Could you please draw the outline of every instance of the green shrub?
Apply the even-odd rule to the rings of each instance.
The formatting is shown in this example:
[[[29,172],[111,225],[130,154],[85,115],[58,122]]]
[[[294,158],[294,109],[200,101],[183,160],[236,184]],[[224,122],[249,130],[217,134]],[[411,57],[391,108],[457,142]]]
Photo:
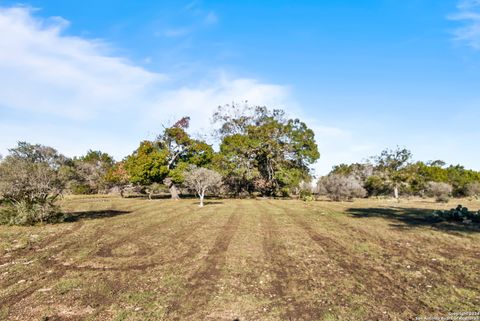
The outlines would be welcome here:
[[[392,187],[388,183],[385,178],[379,176],[373,175],[374,176],[370,176],[365,180],[364,185],[364,187],[366,190],[369,196],[390,195],[393,191]]]
[[[3,207],[0,211],[0,224],[5,225],[32,225],[37,223],[50,222],[55,222],[60,220],[61,216],[59,208],[51,203],[46,203],[42,204],[29,202],[25,200],[11,203]]]
[[[304,201],[307,202],[314,201],[315,199],[315,198],[311,189],[301,189],[299,193],[299,198]]]
[[[308,202],[315,201],[315,197],[312,195],[308,195],[301,198],[301,199],[306,202]]]
[[[312,196],[312,194],[313,194],[311,190],[307,189],[301,189],[299,193],[299,198],[303,200],[305,198]]]
[[[70,192],[75,195],[85,195],[92,194],[92,190],[91,189],[88,185],[76,182],[74,182],[70,184]]]

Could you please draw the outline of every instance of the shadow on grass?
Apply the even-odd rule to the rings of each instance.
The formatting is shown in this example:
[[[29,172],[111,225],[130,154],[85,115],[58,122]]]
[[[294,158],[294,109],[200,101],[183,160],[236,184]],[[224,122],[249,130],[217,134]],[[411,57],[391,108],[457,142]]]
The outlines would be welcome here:
[[[220,205],[224,203],[220,201],[205,201],[203,202],[204,206],[216,205]],[[201,202],[197,201],[191,204],[195,205],[199,205],[200,203]]]
[[[132,212],[128,211],[110,210],[109,210],[106,210],[102,211],[87,211],[75,212],[71,212],[63,213],[64,217],[63,221],[66,222],[74,222],[82,220],[99,219],[118,216],[128,214]]]
[[[480,225],[476,223],[470,224],[466,224],[461,222],[445,221],[433,216],[433,210],[429,209],[407,208],[350,208],[345,212],[355,218],[383,218],[394,222],[390,225],[393,227],[400,230],[407,230],[422,227],[430,227],[441,231],[450,232],[464,232],[469,233],[480,232]]]
[[[204,204],[205,206],[210,205],[220,205],[224,203],[220,201],[204,201]]]
[[[129,195],[125,195],[121,198],[128,199],[144,199],[149,200],[148,194],[131,194]],[[151,196],[150,200],[167,200],[172,199],[170,194],[156,194]],[[183,194],[180,195],[180,196],[181,199],[193,199],[197,197],[195,195]]]

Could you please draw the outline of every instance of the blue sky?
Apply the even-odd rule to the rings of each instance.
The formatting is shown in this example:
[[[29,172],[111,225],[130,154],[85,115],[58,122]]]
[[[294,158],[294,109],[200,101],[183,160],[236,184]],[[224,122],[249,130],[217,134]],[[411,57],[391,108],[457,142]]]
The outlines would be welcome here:
[[[387,0],[367,1],[95,1],[31,1],[22,3],[0,0],[0,154],[20,139],[50,145],[70,156],[82,154],[89,148],[104,150],[120,159],[134,150],[140,140],[154,137],[164,125],[184,115],[192,115],[192,133],[203,136],[210,127],[209,118],[217,105],[247,100],[251,103],[283,108],[292,116],[300,117],[315,130],[322,157],[315,166],[317,174],[325,174],[336,163],[359,161],[388,147],[405,146],[413,151],[416,159],[427,160],[438,159],[480,170],[480,1]]]

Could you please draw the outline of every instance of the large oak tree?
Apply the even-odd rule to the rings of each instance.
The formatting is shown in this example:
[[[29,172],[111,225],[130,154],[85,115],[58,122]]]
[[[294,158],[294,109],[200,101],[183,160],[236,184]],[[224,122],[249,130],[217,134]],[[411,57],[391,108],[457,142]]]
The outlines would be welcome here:
[[[242,106],[235,104],[219,107],[213,118],[214,122],[220,124],[217,133],[221,140],[218,161],[218,166],[226,178],[226,182],[234,193],[258,191],[263,195],[275,195],[287,193],[310,175],[310,166],[320,157],[314,136],[314,132],[298,119],[287,119],[284,112],[278,109],[270,110],[265,107]]]

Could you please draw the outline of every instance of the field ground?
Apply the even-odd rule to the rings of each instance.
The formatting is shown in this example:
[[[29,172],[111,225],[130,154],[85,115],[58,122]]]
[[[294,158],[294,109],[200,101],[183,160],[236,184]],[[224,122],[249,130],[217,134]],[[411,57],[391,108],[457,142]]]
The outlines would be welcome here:
[[[457,204],[439,205],[429,201],[415,200],[396,203],[390,200],[360,200],[352,203],[314,202],[308,203],[292,200],[210,200],[205,208],[199,208],[193,199],[179,201],[111,198],[107,197],[83,197],[64,200],[62,207],[73,215],[72,222],[34,227],[0,227],[0,319],[15,320],[395,320],[410,320],[418,316],[446,316],[448,312],[478,311],[480,304],[480,229],[473,225],[434,223],[427,218],[434,208],[450,208]],[[480,209],[480,201],[462,202],[470,208]]]

